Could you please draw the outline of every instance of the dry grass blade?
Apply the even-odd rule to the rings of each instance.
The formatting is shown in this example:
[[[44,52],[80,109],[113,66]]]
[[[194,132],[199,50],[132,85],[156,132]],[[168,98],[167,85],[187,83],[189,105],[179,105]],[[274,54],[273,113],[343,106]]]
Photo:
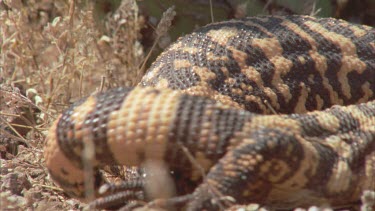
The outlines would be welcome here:
[[[211,21],[212,23],[215,22],[214,18],[213,9],[212,0],[208,1],[210,2],[210,9]]]
[[[84,182],[85,190],[85,194],[86,198],[88,201],[92,201],[95,199],[94,182],[94,168],[93,164],[95,161],[95,145],[93,142],[93,137],[85,137],[85,139],[83,142],[83,150],[82,157],[83,169],[85,173],[85,184]]]
[[[311,8],[310,10],[310,14],[308,15],[312,16],[316,16],[320,13],[321,9],[322,8],[316,8],[316,4],[317,4],[316,0],[312,1],[314,2],[310,2],[310,5],[307,5],[307,8]],[[308,0],[305,4],[309,4]]]

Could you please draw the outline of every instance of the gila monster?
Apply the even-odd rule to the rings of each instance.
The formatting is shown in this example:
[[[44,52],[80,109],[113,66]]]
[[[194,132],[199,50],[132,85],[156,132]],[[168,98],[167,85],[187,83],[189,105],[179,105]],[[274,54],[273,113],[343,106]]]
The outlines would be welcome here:
[[[49,132],[44,152],[47,167],[52,178],[71,196],[85,200],[88,194],[85,190],[85,166],[83,160],[84,149],[92,149],[87,156],[93,168],[93,185],[95,198],[103,195],[98,188],[106,182],[98,170],[105,165],[143,166],[146,162],[162,163],[168,170],[168,175],[176,187],[175,196],[164,200],[181,202],[186,210],[215,210],[237,204],[257,203],[278,209],[288,209],[313,205],[326,205],[337,207],[357,203],[364,190],[375,190],[375,32],[371,27],[349,23],[342,20],[304,16],[265,16],[213,23],[179,39],[160,55],[147,72],[138,86],[134,88],[118,88],[83,99],[75,104],[57,118]],[[148,172],[123,182],[121,192],[122,204],[129,207],[137,201],[152,202],[147,186],[154,178]],[[109,194],[106,201],[115,201]],[[195,159],[195,165],[186,153]]]

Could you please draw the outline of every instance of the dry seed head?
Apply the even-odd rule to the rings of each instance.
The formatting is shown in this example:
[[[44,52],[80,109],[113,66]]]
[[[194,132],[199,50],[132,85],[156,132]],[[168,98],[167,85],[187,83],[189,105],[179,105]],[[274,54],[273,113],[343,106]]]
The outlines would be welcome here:
[[[156,29],[156,34],[159,38],[160,37],[166,34],[171,25],[172,21],[176,15],[175,8],[174,6],[173,6],[169,8],[164,12],[162,17]]]

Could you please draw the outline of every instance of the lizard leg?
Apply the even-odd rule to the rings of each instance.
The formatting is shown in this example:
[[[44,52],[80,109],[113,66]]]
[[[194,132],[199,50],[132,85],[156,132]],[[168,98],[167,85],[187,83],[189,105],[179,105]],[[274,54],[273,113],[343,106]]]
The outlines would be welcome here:
[[[356,194],[360,194],[359,186],[364,180],[355,173],[346,175],[341,172],[351,172],[349,168],[341,171],[350,162],[331,148],[314,139],[294,133],[284,128],[272,128],[268,127],[254,132],[249,138],[245,138],[242,143],[228,153],[214,166],[210,170],[204,183],[196,188],[193,194],[195,199],[188,203],[188,210],[215,210],[228,206],[227,201],[221,199],[233,198],[237,204],[259,203],[269,205],[275,208],[307,207],[313,204],[326,205],[336,205],[329,203],[340,198],[354,199]],[[368,147],[374,147],[374,135],[365,133],[351,135],[346,134],[336,138],[348,141],[360,138],[368,142]],[[365,162],[356,163],[365,166]],[[338,188],[345,191],[333,191]]]
[[[137,178],[132,178],[128,180],[122,181],[118,183],[108,183],[101,186],[98,191],[100,195],[100,197],[89,203],[89,209],[107,209],[118,208],[124,206],[126,206],[132,202],[134,203],[135,201],[140,202],[144,202],[146,197],[144,189],[145,181],[143,177],[135,177]]]

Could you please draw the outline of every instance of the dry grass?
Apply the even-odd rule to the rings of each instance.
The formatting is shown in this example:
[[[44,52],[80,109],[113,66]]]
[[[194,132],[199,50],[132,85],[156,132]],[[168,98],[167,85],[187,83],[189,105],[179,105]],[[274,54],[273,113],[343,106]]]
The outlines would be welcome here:
[[[95,20],[94,5],[91,1],[36,1],[7,0],[0,3],[0,57],[0,109],[0,153],[1,157],[0,208],[17,210],[22,209],[50,210],[63,209],[76,209],[82,206],[78,201],[66,198],[61,189],[55,186],[48,175],[44,165],[42,153],[45,135],[49,126],[56,116],[78,98],[107,88],[119,86],[134,86],[140,78],[140,66],[143,61],[143,50],[139,40],[139,31],[144,22],[138,16],[138,6],[131,0],[124,1],[117,11],[101,20]]]

